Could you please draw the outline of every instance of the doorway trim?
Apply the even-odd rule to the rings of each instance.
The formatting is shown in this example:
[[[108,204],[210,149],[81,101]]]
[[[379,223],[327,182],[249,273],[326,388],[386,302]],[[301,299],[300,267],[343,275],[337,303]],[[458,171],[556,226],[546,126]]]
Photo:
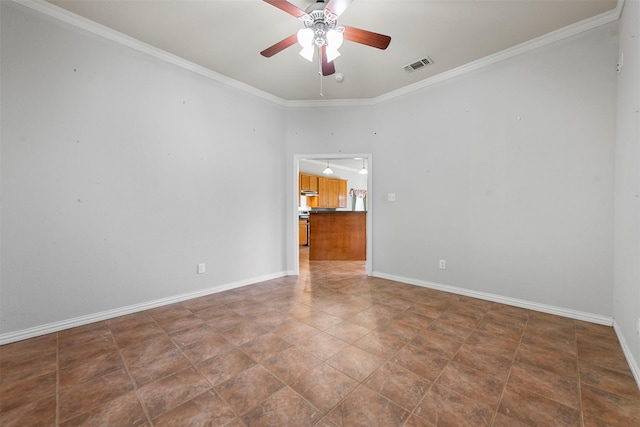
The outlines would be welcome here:
[[[336,154],[296,154],[293,156],[292,203],[292,213],[293,219],[290,224],[293,229],[292,238],[289,243],[289,253],[294,254],[293,275],[299,275],[300,271],[299,258],[299,222],[298,199],[299,161],[303,159],[316,160],[325,160],[351,158],[357,157],[366,159],[368,168],[367,181],[367,209],[366,232],[366,269],[367,275],[371,276],[372,272],[373,258],[372,224],[373,222],[373,209],[372,186],[373,164],[372,153],[340,153]]]

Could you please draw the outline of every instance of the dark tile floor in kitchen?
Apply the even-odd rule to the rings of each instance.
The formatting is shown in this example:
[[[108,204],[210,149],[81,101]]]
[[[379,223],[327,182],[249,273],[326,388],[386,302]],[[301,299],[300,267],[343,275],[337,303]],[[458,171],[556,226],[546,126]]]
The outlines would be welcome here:
[[[0,426],[38,425],[155,426],[431,426],[435,425],[554,426],[632,426],[640,423],[640,394],[612,328],[365,276],[364,262],[308,262],[302,249],[301,276],[282,278],[11,344],[0,347]]]

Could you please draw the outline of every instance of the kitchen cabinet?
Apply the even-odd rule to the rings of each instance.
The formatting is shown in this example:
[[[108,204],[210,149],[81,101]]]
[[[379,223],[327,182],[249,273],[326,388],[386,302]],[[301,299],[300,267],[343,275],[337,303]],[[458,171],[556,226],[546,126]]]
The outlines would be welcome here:
[[[300,173],[299,176],[299,191],[317,191],[319,196],[307,196],[307,204],[309,207],[328,208],[345,208],[347,205],[347,180],[326,177]]]
[[[304,173],[299,173],[299,193],[298,191],[299,204],[297,205],[301,206],[301,191],[318,191],[318,176]],[[318,207],[318,196],[307,196],[306,201],[306,205],[310,207]]]
[[[325,177],[319,177],[318,180],[319,181],[318,188],[318,194],[319,192],[318,201],[318,207],[326,208],[330,207],[331,201],[331,197],[330,193],[331,189],[330,184],[330,180]]]
[[[300,191],[318,191],[318,176],[308,174],[300,173]]]
[[[346,207],[347,189],[347,181],[333,178],[319,177],[319,181],[318,190],[319,194],[318,199],[318,207],[329,208],[333,208]]]
[[[345,180],[339,180],[338,201],[338,207],[341,208],[346,208],[347,206],[347,181]]]
[[[339,207],[339,202],[340,180],[336,179],[329,179],[330,190],[329,191],[329,207],[335,208]]]
[[[308,245],[308,220],[304,219],[306,220],[299,220],[299,245]]]

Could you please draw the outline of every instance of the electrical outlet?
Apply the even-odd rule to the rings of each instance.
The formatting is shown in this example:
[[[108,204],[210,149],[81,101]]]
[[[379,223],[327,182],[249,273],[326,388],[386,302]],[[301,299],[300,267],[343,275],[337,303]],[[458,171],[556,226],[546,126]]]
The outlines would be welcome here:
[[[446,260],[441,260],[443,259],[439,260],[439,268],[442,269],[446,269]]]
[[[396,199],[396,194],[394,193],[388,193],[388,201],[395,201]]]
[[[203,263],[197,265],[197,274],[204,274],[205,272],[205,264]]]

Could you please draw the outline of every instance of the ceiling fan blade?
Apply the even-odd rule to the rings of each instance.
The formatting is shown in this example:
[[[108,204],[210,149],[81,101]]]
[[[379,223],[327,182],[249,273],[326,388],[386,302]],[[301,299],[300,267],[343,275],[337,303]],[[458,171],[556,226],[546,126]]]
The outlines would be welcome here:
[[[387,48],[391,41],[391,37],[361,29],[353,27],[344,26],[345,29],[343,35],[344,39],[377,48],[383,50]]]
[[[323,45],[321,49],[322,71],[322,75],[325,76],[331,75],[335,73],[335,66],[333,61],[329,62],[327,61],[326,46],[327,45]]]
[[[268,48],[259,53],[265,57],[270,57],[291,46],[297,43],[297,34],[292,34],[292,35],[280,41]]]
[[[327,11],[328,11],[335,15],[335,19],[341,15],[348,7],[352,2],[352,0],[330,0],[325,9],[325,15]]]
[[[308,14],[303,10],[285,0],[262,0],[267,3],[272,5],[281,10],[297,18],[301,18]]]

